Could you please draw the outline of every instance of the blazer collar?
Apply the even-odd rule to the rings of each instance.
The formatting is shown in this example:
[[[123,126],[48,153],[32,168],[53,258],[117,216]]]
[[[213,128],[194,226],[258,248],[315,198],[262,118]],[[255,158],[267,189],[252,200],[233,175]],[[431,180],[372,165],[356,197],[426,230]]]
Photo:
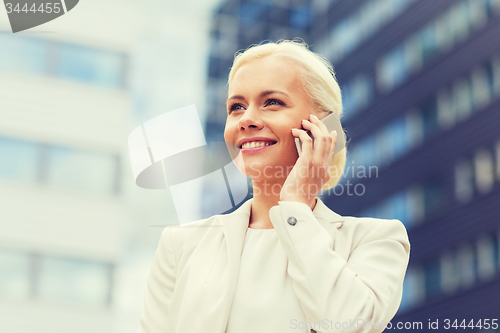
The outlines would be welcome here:
[[[221,272],[217,283],[200,291],[200,297],[207,299],[213,299],[217,296],[219,299],[221,294],[225,301],[213,305],[213,310],[204,314],[199,314],[196,324],[200,327],[207,327],[209,332],[221,333],[225,332],[226,326],[233,300],[239,273],[241,256],[244,241],[249,222],[251,207],[253,198],[243,203],[238,209],[231,213],[226,215],[216,215],[217,219],[220,223],[225,237],[225,241],[221,243],[224,249],[218,253],[225,258],[226,268]],[[330,209],[318,198],[313,213],[317,219],[325,228],[330,229],[333,223],[338,224],[334,227],[338,228],[342,225],[344,218]],[[186,308],[190,309],[194,306],[188,303],[198,301],[194,297],[192,300],[186,299]],[[194,325],[194,322],[187,321],[184,325]]]
[[[248,228],[251,206],[254,199],[252,198],[245,202],[237,209],[230,214],[222,215],[218,216],[219,220],[223,226],[227,226],[229,224],[239,224],[239,228]],[[313,213],[320,223],[324,224],[325,223],[329,224],[333,223],[337,223],[337,228],[340,228],[345,220],[345,218],[340,215],[329,208],[320,198],[316,198],[317,200],[316,206],[314,208]]]

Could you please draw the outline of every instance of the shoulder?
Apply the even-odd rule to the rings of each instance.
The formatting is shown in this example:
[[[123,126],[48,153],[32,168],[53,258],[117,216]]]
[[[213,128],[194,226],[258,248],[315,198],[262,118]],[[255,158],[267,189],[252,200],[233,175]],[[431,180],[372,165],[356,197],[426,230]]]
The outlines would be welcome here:
[[[189,223],[189,224],[181,226],[181,225],[168,226],[163,229],[160,241],[161,245],[166,246],[171,246],[178,255],[189,253],[193,251],[207,233],[223,233],[223,228],[218,218],[219,214],[214,216]]]
[[[365,243],[381,240],[390,240],[398,242],[404,247],[405,252],[409,253],[410,249],[410,243],[408,237],[407,231],[403,223],[397,219],[387,219],[367,217],[363,217],[343,216],[344,222],[342,226],[339,230],[345,236],[350,238],[352,246],[357,247]]]

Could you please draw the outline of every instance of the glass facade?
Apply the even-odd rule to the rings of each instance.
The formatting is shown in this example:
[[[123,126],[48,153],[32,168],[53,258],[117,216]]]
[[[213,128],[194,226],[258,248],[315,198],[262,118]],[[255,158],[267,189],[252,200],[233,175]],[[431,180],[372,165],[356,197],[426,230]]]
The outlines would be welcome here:
[[[15,179],[19,181],[34,182],[38,179],[38,171],[37,167],[40,156],[40,145],[36,143],[24,140],[20,140],[4,137],[0,137],[0,177],[4,178]]]
[[[361,6],[350,15],[334,26],[326,36],[320,38],[319,43],[320,47],[314,49],[314,51],[324,55],[336,64],[338,62],[349,54],[358,46],[367,40],[387,23],[395,18],[403,12],[415,0],[370,0],[364,2]]]
[[[0,275],[0,297],[6,299],[23,300],[29,297],[32,289],[30,276],[31,272],[31,258],[29,254],[22,252],[18,252],[8,249],[4,249],[0,248],[0,272],[3,272]]]
[[[225,119],[214,114],[220,110],[225,97],[220,91],[224,87],[234,51],[269,38],[273,40],[301,37],[317,52],[327,57],[334,65],[342,92],[344,111],[342,121],[348,135],[346,168],[339,184],[352,183],[367,187],[363,200],[336,194],[335,198],[324,197],[324,201],[340,214],[401,220],[407,228],[412,243],[412,256],[405,282],[400,312],[418,317],[424,313],[429,316],[438,302],[449,302],[451,311],[463,312],[459,305],[454,308],[449,300],[467,291],[470,295],[485,287],[485,281],[496,281],[500,275],[498,241],[500,232],[489,219],[474,221],[477,230],[453,229],[455,223],[465,223],[475,216],[459,212],[476,209],[482,214],[487,211],[492,216],[492,201],[497,200],[500,187],[500,136],[490,129],[495,127],[500,100],[500,46],[500,40],[493,33],[500,17],[500,0],[460,0],[445,2],[430,2],[403,0],[365,0],[356,4],[343,2],[313,1],[311,10],[303,10],[304,15],[310,15],[308,25],[292,24],[292,4],[282,5],[280,11],[274,8],[274,2],[265,2],[269,7],[269,16],[258,11],[239,23],[241,13],[234,10],[247,1],[226,1],[214,18],[213,47],[209,70],[209,99],[214,116],[209,118],[209,128],[221,132]],[[443,233],[442,224],[454,230],[452,245],[429,244],[432,234]],[[242,31],[241,27],[251,21],[261,29]],[[232,52],[222,52],[218,45],[232,45]],[[231,22],[233,29],[223,29],[221,22]],[[432,255],[427,252],[426,247],[436,248]],[[370,191],[371,185],[378,191]],[[443,240],[450,235],[442,234]],[[453,68],[451,60],[457,63]]]
[[[125,79],[124,74],[126,67],[126,58],[124,54],[112,51],[58,41],[52,41],[40,38],[2,33],[0,37],[0,70],[39,76],[50,76],[62,79],[86,83],[98,86],[120,89],[125,88]]]
[[[0,299],[17,301],[36,300],[67,304],[101,306],[109,306],[112,296],[113,276],[114,267],[111,263],[68,257],[55,257],[50,255],[0,248],[0,295]]]
[[[12,181],[28,183],[38,183],[53,187],[74,189],[78,191],[111,195],[119,194],[120,161],[117,155],[101,153],[61,146],[43,144],[25,140],[4,137],[0,137],[0,178]]]
[[[462,0],[451,7],[444,13],[412,35],[380,59],[377,69],[377,83],[380,90],[386,92],[391,90],[402,84],[413,73],[432,60],[438,55],[448,50],[453,46],[458,44],[466,39],[472,32],[483,28],[487,21],[498,15],[498,12],[494,9],[497,5],[491,0]]]

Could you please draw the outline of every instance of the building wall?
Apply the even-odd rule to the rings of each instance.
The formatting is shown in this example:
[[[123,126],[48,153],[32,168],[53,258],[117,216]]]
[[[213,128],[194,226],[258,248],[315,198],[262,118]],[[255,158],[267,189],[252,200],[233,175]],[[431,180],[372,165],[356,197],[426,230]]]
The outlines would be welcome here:
[[[14,34],[4,31],[0,36],[0,227],[0,325],[3,330],[11,332],[110,332],[114,325],[113,306],[115,302],[117,264],[123,254],[131,223],[124,197],[123,179],[129,162],[122,143],[127,134],[133,99],[126,90],[128,53],[125,40],[115,41],[106,33],[97,34],[92,28],[83,33],[64,29],[65,33],[34,33]],[[99,21],[93,21],[104,30],[117,23],[112,17],[106,25]],[[73,16],[81,23],[89,20],[77,14]],[[45,31],[57,30],[57,26],[46,25]],[[101,11],[107,10],[106,5],[98,5]],[[2,19],[2,30],[7,28]]]
[[[450,0],[436,1],[398,0],[365,0],[361,1],[332,1],[292,2],[309,19],[301,31],[281,29],[255,15],[249,19],[239,9],[257,5],[249,1],[227,1],[214,16],[208,97],[213,115],[206,125],[212,132],[212,138],[221,138],[225,120],[223,103],[225,99],[227,74],[235,51],[266,39],[302,37],[314,51],[326,56],[332,61],[343,95],[344,114],[341,119],[348,138],[348,157],[344,176],[337,186],[323,195],[324,201],[334,210],[343,215],[400,219],[406,225],[412,245],[410,264],[405,283],[402,305],[393,323],[402,320],[423,321],[434,318],[466,319],[494,318],[499,300],[491,296],[500,281],[499,214],[497,204],[500,191],[500,136],[497,129],[500,122],[500,2],[496,0]],[[268,10],[271,22],[286,22],[290,19],[272,15],[272,10]],[[258,33],[250,34],[243,27],[246,18]],[[474,310],[463,305],[474,300]],[[273,8],[275,2],[265,2],[265,6]]]

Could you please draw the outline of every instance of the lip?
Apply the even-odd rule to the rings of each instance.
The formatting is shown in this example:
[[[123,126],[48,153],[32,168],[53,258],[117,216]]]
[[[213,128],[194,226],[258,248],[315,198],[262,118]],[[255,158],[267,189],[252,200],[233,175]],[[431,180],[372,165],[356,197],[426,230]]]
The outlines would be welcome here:
[[[238,143],[238,148],[244,150],[241,148],[244,143],[254,141],[260,141],[276,143],[276,140],[268,139],[270,138],[260,137],[250,137],[252,138],[247,138],[241,139]],[[257,150],[257,148],[253,148],[251,149],[243,149],[245,150]],[[270,147],[268,146],[263,146],[266,147]],[[261,148],[260,146],[259,148]]]

